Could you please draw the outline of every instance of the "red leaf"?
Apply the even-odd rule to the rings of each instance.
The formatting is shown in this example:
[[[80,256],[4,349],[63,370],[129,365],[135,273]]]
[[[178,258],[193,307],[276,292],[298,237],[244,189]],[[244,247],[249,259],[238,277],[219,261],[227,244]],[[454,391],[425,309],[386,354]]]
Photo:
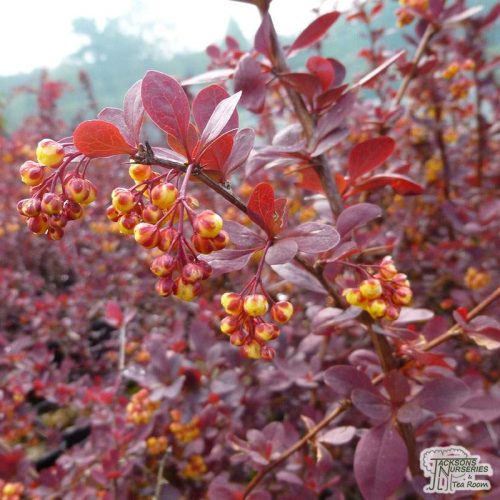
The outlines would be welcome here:
[[[198,157],[197,162],[206,170],[216,170],[221,172],[231,152],[233,146],[235,131],[229,131],[219,137],[208,146],[205,149],[202,154]]]
[[[311,56],[307,61],[306,66],[309,71],[320,80],[323,91],[326,91],[331,85],[334,79],[334,69],[332,64],[330,60],[326,58],[319,56]]]
[[[202,145],[208,144],[218,138],[225,128],[228,123],[232,120],[235,113],[236,107],[241,97],[241,91],[231,96],[224,99],[218,103],[208,121],[201,135],[200,141]],[[236,124],[237,122],[237,114],[236,116]]]
[[[344,92],[349,85],[344,84],[344,85],[330,89],[318,96],[316,103],[317,110],[320,111],[324,110],[332,106],[340,97]]]
[[[298,173],[298,180],[296,183],[297,186],[302,188],[316,193],[320,193],[324,191],[320,178],[316,172],[313,167],[301,169]]]
[[[110,123],[100,120],[89,120],[80,123],[73,133],[73,138],[75,146],[78,150],[86,156],[92,158],[100,158],[124,154],[131,155],[135,154],[137,150],[128,144],[125,140],[117,127]]]
[[[217,105],[223,100],[229,97],[229,95],[226,90],[218,85],[210,85],[199,92],[194,99],[192,105],[192,110],[194,118],[200,132],[204,130]],[[236,110],[223,130],[224,131],[230,130],[238,127],[238,118]]]
[[[383,136],[371,139],[358,144],[351,150],[348,162],[348,171],[350,178],[350,182],[353,183],[359,177],[371,171],[383,163],[393,152],[395,148],[395,142],[392,138]]]
[[[390,422],[369,430],[361,439],[356,447],[354,459],[354,473],[356,481],[364,498],[369,499],[376,499],[389,498],[403,481],[408,461],[407,450],[403,440]]]
[[[129,144],[136,144],[132,134],[125,120],[124,111],[120,109],[111,107],[106,107],[101,110],[97,115],[97,119],[110,123],[114,125],[119,129],[120,133],[125,140]]]
[[[146,111],[154,123],[162,130],[174,136],[182,142],[186,142],[186,137],[189,125],[190,111],[188,99],[183,89],[175,79],[167,75],[157,71],[148,71],[143,79],[141,87],[142,100]]]
[[[270,235],[274,235],[273,227],[274,223],[275,207],[274,190],[270,184],[265,182],[257,185],[254,190],[247,205],[249,211],[249,215],[253,220],[264,228]]]
[[[287,57],[291,57],[301,50],[310,46],[316,43],[322,39],[333,24],[340,16],[340,12],[336,11],[331,12],[321,16],[316,19],[305,28],[289,48],[287,52]]]
[[[383,174],[379,175],[375,175],[351,188],[342,196],[346,197],[351,196],[360,192],[369,191],[389,185],[393,188],[396,193],[404,195],[415,195],[422,194],[424,190],[423,186],[402,175],[396,174]]]
[[[106,303],[105,312],[105,316],[104,318],[107,323],[116,328],[121,327],[123,323],[124,317],[123,313],[119,305],[116,301],[110,301]]]
[[[287,86],[306,96],[311,101],[321,90],[321,85],[319,80],[316,76],[306,73],[287,73],[279,75],[280,80]]]

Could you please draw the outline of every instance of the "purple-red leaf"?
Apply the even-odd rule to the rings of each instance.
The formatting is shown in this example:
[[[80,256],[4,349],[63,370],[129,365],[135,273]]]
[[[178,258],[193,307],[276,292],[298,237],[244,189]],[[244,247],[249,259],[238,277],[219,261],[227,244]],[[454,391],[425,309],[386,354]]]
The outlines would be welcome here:
[[[269,265],[276,265],[285,264],[291,261],[295,256],[298,250],[298,247],[296,241],[289,239],[283,239],[275,242],[269,249],[266,254],[266,263]]]
[[[261,248],[256,249],[225,249],[206,255],[200,256],[201,259],[207,262],[212,266],[215,275],[225,273],[238,271],[246,267],[250,258],[255,251]]]
[[[356,92],[351,92],[351,91],[342,95],[335,104],[324,114],[321,117],[318,121],[316,134],[319,140],[330,134],[333,130],[340,126],[353,108],[356,101],[357,96]]]
[[[379,166],[386,161],[389,156],[394,152],[395,146],[395,142],[391,137],[384,136],[367,140],[356,145],[350,152],[348,163],[348,171],[350,178],[350,183],[354,183],[357,178],[371,171]]]
[[[235,136],[232,150],[223,168],[224,177],[227,178],[236,170],[242,166],[247,160],[253,148],[255,137],[254,129],[246,128],[238,131]]]
[[[354,459],[354,473],[356,481],[364,498],[368,500],[388,499],[400,485],[404,478],[408,460],[407,450],[403,440],[390,422],[371,429],[363,436],[356,447]]]
[[[186,86],[203,84],[217,82],[221,82],[225,81],[231,77],[235,72],[234,68],[223,68],[219,69],[215,69],[190,78],[186,79],[181,82],[182,86]]]
[[[340,236],[335,228],[329,225],[315,222],[308,222],[298,226],[298,227],[286,231],[281,234],[282,238],[293,239],[297,244],[299,251],[306,253],[318,253],[327,251],[336,246],[340,240]]]
[[[304,29],[289,48],[287,52],[287,57],[291,57],[301,50],[310,46],[320,41],[326,34],[329,29],[340,16],[340,12],[336,11],[332,11],[317,18]]]
[[[247,248],[264,247],[266,241],[261,236],[255,233],[247,227],[235,221],[228,220],[224,222],[224,229],[229,235],[231,242],[239,248]]]
[[[353,205],[343,210],[339,216],[337,222],[337,229],[343,239],[350,234],[356,228],[366,224],[372,220],[382,215],[382,209],[376,205],[368,203],[358,203],[360,204]]]
[[[73,138],[75,146],[81,153],[91,158],[100,158],[123,154],[130,155],[135,154],[137,150],[128,144],[117,127],[110,123],[100,120],[89,120],[80,123],[73,133]]]
[[[220,101],[215,108],[206,125],[202,132],[200,140],[202,145],[208,144],[216,139],[223,131],[228,123],[236,121],[236,129],[238,122],[237,113],[235,121],[234,115],[236,112],[236,108],[241,96],[241,92],[237,92],[237,93]]]
[[[352,440],[356,433],[356,428],[353,426],[341,426],[330,430],[323,434],[318,438],[318,441],[332,445],[339,446],[347,443]]]
[[[355,389],[352,391],[351,398],[353,404],[361,413],[377,422],[382,422],[390,418],[391,414],[391,409],[390,402],[377,392],[371,390],[359,389]]]
[[[360,87],[369,84],[405,53],[405,50],[401,50],[392,57],[387,60],[369,73],[359,80],[353,87]]]
[[[273,50],[272,46],[271,33],[272,28],[271,19],[267,12],[263,15],[261,24],[258,29],[255,35],[254,42],[254,48],[263,55],[270,59],[272,58],[272,54]]]
[[[386,376],[383,381],[383,385],[389,394],[390,400],[399,404],[404,402],[406,398],[410,393],[410,386],[407,378],[403,375],[397,370],[391,370]]]
[[[229,96],[226,90],[217,85],[210,85],[199,92],[194,99],[192,105],[192,111],[197,126],[200,132],[204,130],[217,105]],[[233,129],[238,128],[238,119],[237,114],[235,111],[223,131],[227,131]]]
[[[435,413],[445,413],[453,411],[459,408],[470,396],[468,386],[459,379],[451,377],[443,377],[431,381],[425,384],[423,388],[418,394],[415,399],[422,407]]]
[[[347,365],[338,365],[330,368],[325,371],[324,378],[325,383],[338,394],[345,397],[349,397],[354,389],[364,389],[373,392],[375,391],[371,382],[367,375],[351,366]]]
[[[124,98],[123,108],[124,112],[124,119],[135,145],[139,143],[139,137],[144,115],[144,107],[142,102],[141,91],[142,79],[133,84],[127,92]]]
[[[248,54],[240,59],[234,77],[234,92],[242,91],[240,104],[244,107],[253,112],[261,112],[265,104],[266,90],[265,83],[267,79],[266,75],[261,74],[260,65]]]
[[[314,292],[322,294],[328,294],[320,282],[306,270],[290,262],[282,265],[273,265],[272,268],[280,277],[301,288]]]
[[[141,86],[141,92],[143,104],[146,111],[154,123],[162,130],[172,135],[182,143],[186,143],[190,116],[190,109],[188,99],[181,85],[173,78],[167,75],[157,71],[148,71],[143,80]]]

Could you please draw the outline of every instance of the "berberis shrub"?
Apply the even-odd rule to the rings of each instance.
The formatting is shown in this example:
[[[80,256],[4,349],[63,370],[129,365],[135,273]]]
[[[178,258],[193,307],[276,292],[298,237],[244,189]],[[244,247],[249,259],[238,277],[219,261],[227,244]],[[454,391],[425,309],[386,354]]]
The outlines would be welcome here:
[[[469,7],[462,0],[402,0],[394,22],[404,34],[405,48],[396,52],[387,48],[384,29],[375,27],[385,2],[364,2],[342,16],[364,28],[369,46],[358,53],[369,69],[365,75],[349,77],[342,61],[323,55],[331,44],[347,44],[334,36],[339,11],[320,12],[288,47],[281,44],[268,11],[270,0],[245,0],[259,9],[262,21],[248,52],[232,38],[206,49],[211,62],[207,72],[184,81],[152,69],[125,94],[123,109],[104,108],[95,119],[79,123],[69,137],[57,115],[57,101],[65,87],[44,77],[38,92],[39,114],[28,119],[14,135],[1,135],[3,170],[18,168],[23,187],[4,172],[1,185],[0,350],[0,498],[205,498],[214,499],[417,498],[425,485],[418,453],[429,446],[461,445],[497,468],[500,403],[496,355],[500,342],[500,328],[493,311],[500,292],[496,287],[499,201],[495,198],[497,141],[494,61],[488,54],[486,36],[500,11]],[[252,128],[241,127],[237,109],[253,113]],[[500,496],[498,476],[493,477],[488,499]],[[294,69],[297,54],[304,57],[305,67]]]

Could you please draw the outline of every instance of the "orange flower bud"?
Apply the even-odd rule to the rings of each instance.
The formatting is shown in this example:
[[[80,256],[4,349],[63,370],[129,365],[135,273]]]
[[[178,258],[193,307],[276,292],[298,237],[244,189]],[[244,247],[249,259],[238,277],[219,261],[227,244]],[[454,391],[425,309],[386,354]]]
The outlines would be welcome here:
[[[176,230],[172,228],[162,228],[159,232],[158,248],[165,252],[169,251],[172,244],[178,234]]]
[[[150,266],[150,269],[152,273],[159,277],[165,277],[170,275],[175,268],[177,262],[176,258],[169,254],[164,254],[154,258]]]
[[[117,222],[121,216],[120,212],[119,212],[111,205],[107,207],[106,211],[106,215],[109,220],[113,222]]]
[[[159,296],[165,297],[170,296],[173,292],[174,286],[174,282],[170,277],[166,277],[158,280],[155,285],[155,289]]]
[[[158,228],[154,225],[146,223],[138,223],[134,228],[134,237],[137,243],[138,243],[146,248],[153,248],[157,245],[159,237],[159,232]]]
[[[178,191],[174,184],[168,183],[161,183],[154,187],[151,191],[151,202],[160,208],[164,209],[168,209],[173,205],[176,200],[178,195]]]
[[[238,330],[240,325],[238,318],[235,316],[226,316],[221,320],[220,327],[221,332],[227,335],[231,335],[232,334]]]
[[[152,171],[151,166],[143,164],[132,163],[129,168],[129,174],[131,178],[135,181],[139,183],[148,180],[151,175]]]
[[[371,278],[366,280],[362,281],[359,287],[359,290],[364,298],[369,299],[375,299],[381,296],[383,291],[382,286],[379,280]]]
[[[111,195],[113,207],[119,212],[126,213],[130,212],[133,208],[135,204],[135,199],[133,194],[130,190],[123,188],[117,188],[113,190]]]
[[[280,332],[279,328],[275,324],[271,323],[259,323],[255,328],[255,336],[259,339],[263,341],[270,341],[275,339],[279,336]]]
[[[202,280],[204,275],[203,270],[198,264],[192,263],[188,263],[183,267],[182,274],[182,279],[186,282],[190,283],[194,283],[198,282]]]
[[[243,345],[243,349],[242,351],[245,357],[252,359],[260,359],[261,357],[261,345],[256,341],[254,340],[249,343]]]
[[[44,139],[39,142],[36,151],[37,160],[40,164],[48,167],[55,168],[59,167],[62,163],[64,159],[64,149],[62,145],[55,141],[51,139]]]
[[[213,245],[215,248],[215,250],[220,250],[224,249],[228,245],[230,241],[228,233],[225,231],[221,230],[217,236],[213,238],[212,239]]]
[[[60,196],[54,193],[48,192],[43,195],[41,202],[41,210],[45,213],[49,215],[58,214],[62,213],[63,206],[63,202]]]
[[[234,316],[238,316],[242,312],[243,308],[243,300],[240,294],[233,293],[227,292],[221,296],[221,304],[224,309],[226,313]]]
[[[37,186],[41,184],[44,178],[44,171],[43,167],[39,164],[35,162],[31,161],[27,161],[21,165],[19,172],[23,183],[29,186]]]
[[[189,283],[185,282],[182,278],[176,278],[174,286],[174,295],[181,300],[189,302],[193,300],[201,291],[201,287],[199,283]]]
[[[72,177],[65,185],[65,191],[69,199],[77,203],[81,203],[88,198],[89,194],[89,188],[87,184],[83,178]]]
[[[377,319],[382,318],[386,314],[387,308],[387,304],[384,300],[380,299],[376,299],[369,302],[367,306],[367,311],[371,316],[372,318]]]
[[[411,302],[412,298],[412,292],[410,288],[406,287],[399,287],[392,295],[393,302],[396,304],[401,305],[407,305]]]
[[[47,231],[48,227],[48,218],[45,214],[41,214],[34,217],[29,218],[27,222],[27,226],[29,230],[35,234],[42,235]]]
[[[293,314],[294,310],[292,303],[288,301],[281,301],[274,304],[271,309],[271,315],[274,321],[278,323],[285,323],[289,321]]]
[[[134,233],[134,229],[136,225],[140,222],[140,217],[136,214],[123,214],[118,221],[118,226],[120,233],[129,235]]]
[[[265,296],[261,294],[253,294],[245,297],[244,300],[244,309],[247,314],[254,317],[264,315],[268,310],[269,305],[267,300]]]
[[[145,222],[152,224],[156,224],[161,218],[164,215],[162,209],[154,205],[149,204],[143,208],[142,213],[142,217]]]
[[[41,208],[41,204],[40,199],[36,198],[27,198],[29,199],[24,199],[18,202],[17,207],[18,212],[22,215],[28,217],[34,217],[40,214]]]
[[[193,224],[193,228],[196,233],[205,238],[214,238],[219,235],[223,227],[223,221],[221,217],[213,211],[209,210],[205,210],[195,217]]]

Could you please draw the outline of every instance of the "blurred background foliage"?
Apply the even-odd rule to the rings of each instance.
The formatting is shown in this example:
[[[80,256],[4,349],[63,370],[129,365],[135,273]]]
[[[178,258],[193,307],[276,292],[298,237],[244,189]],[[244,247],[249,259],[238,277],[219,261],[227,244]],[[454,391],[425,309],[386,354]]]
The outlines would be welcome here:
[[[87,75],[95,98],[95,107],[121,107],[121,100],[127,89],[151,68],[184,78],[205,72],[209,60],[204,51],[177,53],[166,57],[169,52],[166,40],[149,41],[138,33],[137,28],[133,34],[126,27],[132,21],[124,16],[113,19],[101,28],[91,18],[78,18],[73,21],[74,32],[84,36],[86,41],[80,49],[69,57],[58,67],[50,71],[50,79],[66,82],[69,86],[60,102],[63,118],[71,127],[83,119],[94,117],[96,112],[88,102],[88,93],[81,81],[81,72]],[[329,37],[325,40],[322,48],[324,55],[340,59],[349,71],[348,80],[368,69],[363,59],[358,57],[358,51],[367,45],[366,27],[358,22],[349,22],[342,16]],[[15,130],[27,115],[32,113],[36,106],[36,96],[27,92],[15,92],[19,88],[25,86],[36,86],[44,69],[40,68],[29,73],[0,77],[0,105],[6,132]],[[391,50],[410,46],[404,36],[405,30],[397,29],[395,12],[399,6],[399,1],[388,2],[376,21],[376,27],[389,29],[380,44]],[[222,44],[226,35],[230,35],[238,41],[243,49],[248,49],[254,42],[245,37],[236,20],[231,19],[225,33],[220,33],[216,44]],[[500,38],[498,30],[491,30],[489,48],[492,53],[497,53],[500,48]],[[294,69],[303,67],[306,59],[310,56],[310,52],[305,51],[291,61]],[[469,0],[469,6],[481,4],[487,11],[496,0]],[[295,37],[284,37],[284,45]],[[152,27],[144,26],[144,32]]]

